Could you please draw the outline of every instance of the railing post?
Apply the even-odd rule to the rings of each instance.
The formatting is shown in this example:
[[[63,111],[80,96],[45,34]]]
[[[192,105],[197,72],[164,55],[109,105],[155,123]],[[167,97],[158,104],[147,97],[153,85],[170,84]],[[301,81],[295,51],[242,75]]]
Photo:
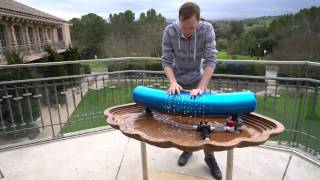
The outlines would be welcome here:
[[[266,88],[267,93],[266,91],[267,94],[272,96],[276,96],[277,92],[275,92],[275,87],[277,83],[277,81],[275,80],[266,80],[267,84],[267,90]],[[268,77],[277,77],[278,69],[279,68],[275,65],[267,65],[266,68],[265,76]]]

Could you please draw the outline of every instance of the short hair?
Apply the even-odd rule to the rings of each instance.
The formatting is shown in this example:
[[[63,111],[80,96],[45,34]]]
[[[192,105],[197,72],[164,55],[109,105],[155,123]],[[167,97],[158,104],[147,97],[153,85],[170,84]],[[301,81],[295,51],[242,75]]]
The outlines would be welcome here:
[[[187,2],[185,3],[180,7],[179,12],[179,20],[181,17],[181,20],[187,20],[194,16],[195,14],[198,21],[200,20],[200,7],[195,3],[191,2]]]

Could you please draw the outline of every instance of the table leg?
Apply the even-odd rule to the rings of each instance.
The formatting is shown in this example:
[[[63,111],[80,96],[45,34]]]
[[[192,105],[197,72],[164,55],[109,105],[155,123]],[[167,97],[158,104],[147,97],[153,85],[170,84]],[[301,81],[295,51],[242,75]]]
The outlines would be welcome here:
[[[233,163],[234,153],[234,149],[231,149],[227,151],[227,165],[226,176],[226,180],[232,180],[233,168]]]
[[[147,160],[146,145],[146,143],[142,141],[141,142],[141,152],[142,166],[143,176],[143,180],[148,180],[148,175]]]
[[[0,177],[1,179],[5,177],[0,168]]]

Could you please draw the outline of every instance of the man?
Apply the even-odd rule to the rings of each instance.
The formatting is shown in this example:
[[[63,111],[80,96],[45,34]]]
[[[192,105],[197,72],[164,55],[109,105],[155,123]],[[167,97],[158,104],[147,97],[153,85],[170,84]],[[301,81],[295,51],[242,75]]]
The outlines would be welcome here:
[[[170,86],[167,92],[170,94],[179,93],[184,90],[190,90],[190,96],[196,96],[202,94],[205,90],[213,74],[216,64],[216,51],[215,33],[211,24],[200,20],[200,9],[198,5],[191,2],[189,2],[182,5],[179,10],[179,20],[171,24],[166,27],[163,34],[162,51],[162,65],[167,76],[170,82]],[[204,150],[205,156],[205,161],[209,168],[214,178],[218,179],[222,179],[222,175],[214,156],[213,152]],[[178,163],[180,166],[184,166],[188,161],[192,154],[192,152],[183,152],[179,158]],[[204,70],[201,74],[201,59],[204,59],[203,66]]]

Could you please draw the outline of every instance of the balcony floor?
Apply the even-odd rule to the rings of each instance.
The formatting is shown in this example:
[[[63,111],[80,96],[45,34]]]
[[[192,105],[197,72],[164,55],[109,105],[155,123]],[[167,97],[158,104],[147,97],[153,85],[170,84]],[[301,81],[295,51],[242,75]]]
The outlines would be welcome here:
[[[0,168],[5,177],[4,180],[54,180],[58,179],[75,180],[85,179],[96,180],[129,180],[141,174],[140,143],[134,139],[130,139],[123,135],[118,131],[110,131],[106,132],[58,141],[2,152],[0,154]],[[258,147],[243,148],[235,149],[234,154],[234,170],[233,177],[237,180],[248,180],[255,179],[264,180],[271,179],[276,180],[281,179],[290,155],[291,154],[287,152]],[[163,171],[208,178],[212,179],[208,169],[203,160],[204,156],[203,152],[196,152],[185,167],[179,167],[176,162],[181,152],[175,148],[163,149],[149,145],[147,145],[148,163],[149,171]],[[320,168],[299,156],[293,155],[292,159],[287,172],[286,179],[300,179],[309,180],[320,179]],[[225,178],[226,162],[226,152],[216,152],[215,155]]]

